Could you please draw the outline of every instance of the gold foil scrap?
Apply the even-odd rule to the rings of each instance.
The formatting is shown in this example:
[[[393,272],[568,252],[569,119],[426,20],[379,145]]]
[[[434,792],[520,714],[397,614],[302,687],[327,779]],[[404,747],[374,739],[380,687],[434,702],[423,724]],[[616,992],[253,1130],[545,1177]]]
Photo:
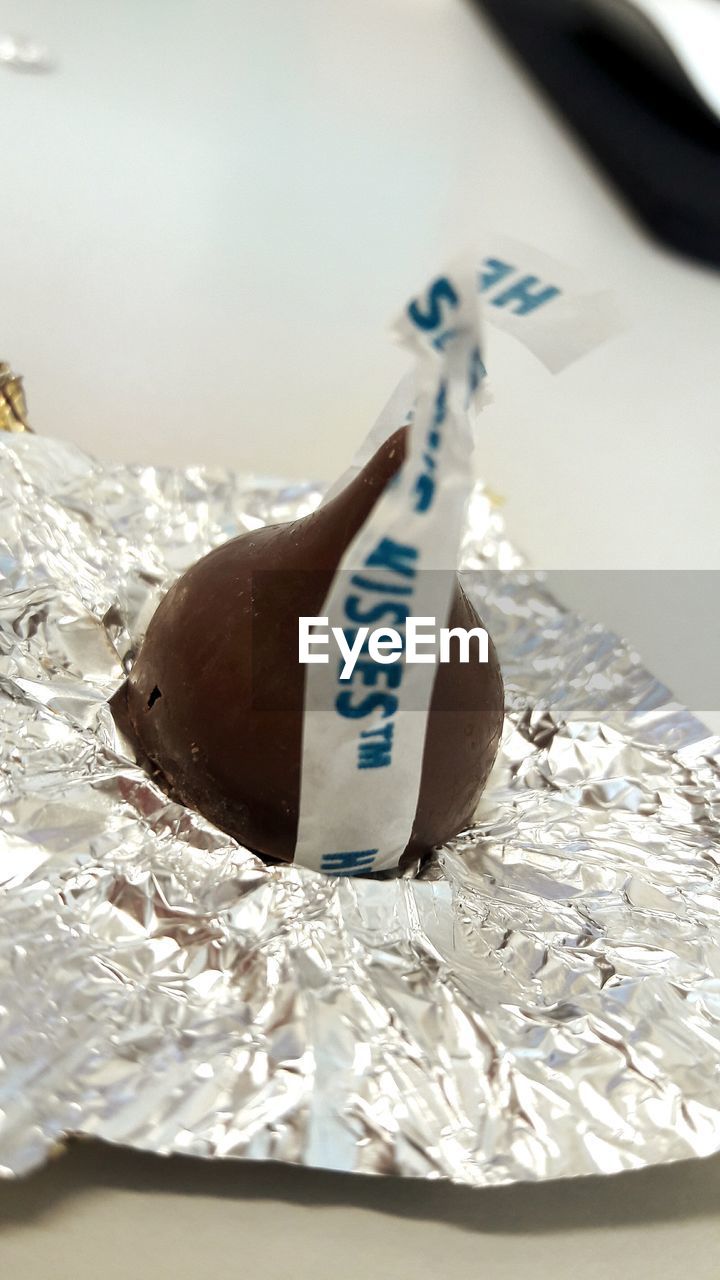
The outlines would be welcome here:
[[[8,363],[0,362],[0,430],[11,432],[33,431],[27,417],[27,406],[21,376],[13,373]]]

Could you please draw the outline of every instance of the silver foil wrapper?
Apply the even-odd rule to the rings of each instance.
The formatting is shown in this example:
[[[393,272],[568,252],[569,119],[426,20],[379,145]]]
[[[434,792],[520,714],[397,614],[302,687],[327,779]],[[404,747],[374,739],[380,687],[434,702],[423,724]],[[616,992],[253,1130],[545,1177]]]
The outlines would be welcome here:
[[[108,709],[163,590],[198,555],[240,531],[309,512],[321,498],[317,487],[241,479],[219,471],[123,467],[95,461],[69,445],[23,434],[0,438],[0,885],[0,1167],[17,1176],[41,1164],[68,1135],[87,1135],[156,1152],[278,1160],[339,1170],[450,1179],[476,1185],[620,1170],[720,1150],[720,922],[718,742],[675,701],[619,639],[562,609],[507,542],[498,511],[481,486],[472,501],[463,555],[468,585],[499,648],[509,703],[502,753],[473,829],[439,852],[415,879],[332,879],[295,867],[268,867],[194,813],[171,802],[132,759]]]

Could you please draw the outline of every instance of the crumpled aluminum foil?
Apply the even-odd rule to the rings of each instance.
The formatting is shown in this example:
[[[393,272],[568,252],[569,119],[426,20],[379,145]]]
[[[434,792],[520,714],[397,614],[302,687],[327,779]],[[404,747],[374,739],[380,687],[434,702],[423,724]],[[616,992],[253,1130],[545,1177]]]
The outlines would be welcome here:
[[[0,787],[0,1167],[9,1176],[38,1167],[65,1135],[82,1134],[157,1152],[279,1160],[340,1170],[448,1178],[475,1185],[620,1170],[720,1150],[720,1010],[719,741],[680,707],[619,639],[560,608],[508,544],[497,509],[481,487],[472,502],[464,554],[469,586],[498,645],[507,683],[508,713],[503,750],[474,828],[436,856],[417,879],[330,879],[297,867],[269,868],[193,812],[171,803],[130,758],[107,708],[164,588],[195,557],[239,531],[306,513],[320,501],[317,487],[240,479],[219,471],[123,467],[95,461],[68,444],[24,434],[0,438]]]

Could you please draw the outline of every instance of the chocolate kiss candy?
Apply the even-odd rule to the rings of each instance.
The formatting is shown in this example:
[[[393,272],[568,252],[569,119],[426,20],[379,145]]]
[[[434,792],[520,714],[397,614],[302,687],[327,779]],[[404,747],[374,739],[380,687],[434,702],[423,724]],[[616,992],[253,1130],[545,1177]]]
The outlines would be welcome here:
[[[366,466],[331,502],[305,518],[243,534],[204,556],[173,585],[158,607],[128,681],[113,708],[119,720],[130,723],[139,748],[174,798],[197,810],[250,849],[279,860],[292,862],[298,825],[305,668],[298,660],[298,617],[319,616],[340,558],[405,456],[405,428],[388,439]],[[408,851],[413,854],[443,843],[469,824],[496,755],[503,722],[503,687],[497,656],[490,642],[488,664],[461,663],[454,643],[451,662],[437,665],[426,735],[419,799]],[[447,626],[468,628],[483,625],[457,581]]]

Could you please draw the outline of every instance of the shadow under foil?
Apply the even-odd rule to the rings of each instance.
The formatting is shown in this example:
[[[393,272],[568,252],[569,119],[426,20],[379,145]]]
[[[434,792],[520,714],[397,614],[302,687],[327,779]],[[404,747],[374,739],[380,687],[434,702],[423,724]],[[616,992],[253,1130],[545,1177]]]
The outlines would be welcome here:
[[[164,1157],[83,1141],[73,1143],[67,1153],[24,1181],[9,1181],[0,1188],[0,1229],[22,1223],[33,1224],[97,1187],[122,1192],[212,1196],[242,1200],[268,1199],[312,1207],[350,1206],[421,1221],[432,1220],[468,1231],[497,1234],[534,1234],[690,1220],[716,1215],[720,1201],[720,1156],[678,1162],[610,1176],[592,1176],[542,1183],[525,1183],[479,1190],[442,1182],[336,1173],[272,1163],[203,1160],[179,1156]]]

